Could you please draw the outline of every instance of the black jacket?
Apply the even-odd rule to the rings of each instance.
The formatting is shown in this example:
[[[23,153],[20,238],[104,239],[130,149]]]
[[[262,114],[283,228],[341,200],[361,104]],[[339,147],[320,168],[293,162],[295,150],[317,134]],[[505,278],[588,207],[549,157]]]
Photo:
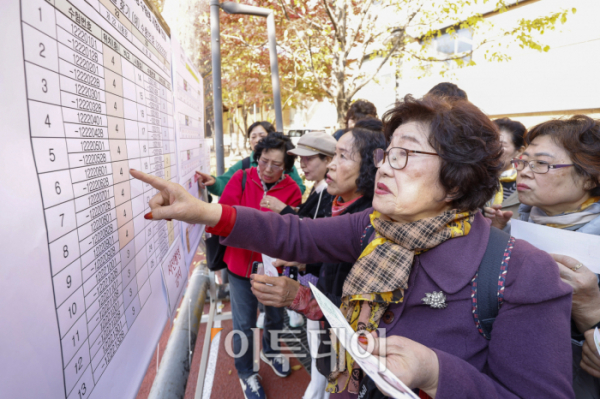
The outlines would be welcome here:
[[[343,285],[354,263],[339,262],[341,263],[323,263],[320,269],[319,277],[317,288],[324,294],[338,307],[341,305]],[[330,325],[324,317],[321,324],[325,327],[321,329],[328,332],[320,334],[320,344],[318,354],[327,354],[331,353],[329,332]],[[351,214],[359,212],[372,207],[372,198],[362,197],[347,208],[343,214]],[[330,362],[330,356],[323,356],[317,359],[317,368],[323,375],[327,377],[331,371]]]
[[[320,218],[331,217],[332,204],[334,197],[324,189],[320,193],[312,192],[304,203],[299,206],[298,212],[294,211],[293,207],[287,206],[281,211],[280,215],[289,214],[295,214],[302,218],[315,218],[315,212],[316,214],[316,218]],[[315,263],[311,264],[307,264],[305,271],[303,274],[308,273],[318,276],[321,268],[322,263]]]
[[[342,262],[340,263],[323,263],[319,275],[319,280],[317,286],[321,292],[328,296],[331,301],[338,307],[341,305],[341,300],[343,284],[353,265],[353,263],[348,263]],[[371,207],[372,207],[372,198],[362,197],[347,208],[343,214],[351,214],[360,212]]]
[[[317,214],[316,218],[330,217],[332,208],[333,196],[324,189],[321,193],[317,193],[313,190],[305,202],[299,206],[298,212],[295,212],[293,208],[287,205],[280,213],[281,215],[290,214],[295,214],[302,218],[315,218],[315,211]]]

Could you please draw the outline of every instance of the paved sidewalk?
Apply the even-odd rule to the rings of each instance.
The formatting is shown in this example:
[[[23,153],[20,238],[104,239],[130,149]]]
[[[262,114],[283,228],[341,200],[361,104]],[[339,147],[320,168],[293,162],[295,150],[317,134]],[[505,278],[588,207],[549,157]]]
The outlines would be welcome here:
[[[232,330],[232,320],[221,321],[222,332],[214,338],[213,342],[218,342],[218,348],[213,378],[211,399],[240,399],[244,398],[234,364],[234,359],[227,354],[224,347],[226,335]],[[291,367],[298,370],[293,370],[291,375],[286,378],[281,378],[275,375],[271,368],[262,361],[259,373],[262,378],[262,383],[266,394],[269,399],[301,399],[304,392],[310,380],[310,374],[298,359],[291,357]],[[160,364],[172,327],[172,323],[167,323],[161,337],[158,350],[155,350],[154,357],[149,366],[136,399],[147,399],[156,374],[157,366],[157,357]],[[199,331],[184,399],[194,399],[203,346],[206,324],[202,324]],[[304,327],[298,337],[303,341],[300,346],[306,346],[306,332]],[[205,258],[198,252],[191,265],[197,265]],[[230,311],[229,303],[225,302],[224,312]],[[208,303],[204,309],[204,314],[208,314],[209,308]],[[302,359],[302,362],[310,364],[310,359]],[[286,329],[289,330],[286,313]],[[194,267],[191,267],[190,276]]]

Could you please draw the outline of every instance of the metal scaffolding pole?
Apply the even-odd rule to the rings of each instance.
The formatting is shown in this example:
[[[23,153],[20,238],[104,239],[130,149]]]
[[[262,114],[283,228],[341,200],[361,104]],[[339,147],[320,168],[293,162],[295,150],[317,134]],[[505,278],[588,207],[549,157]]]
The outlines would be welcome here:
[[[211,43],[212,65],[213,89],[214,132],[215,136],[215,146],[217,165],[217,176],[224,174],[224,155],[223,132],[223,111],[222,98],[221,75],[221,60],[220,41],[219,0],[210,0],[210,7]]]
[[[191,364],[192,353],[194,349],[200,324],[207,292],[210,286],[210,278],[202,267],[198,266],[193,272],[188,284],[179,312],[171,333],[156,376],[149,395],[149,399],[180,399],[184,397]]]
[[[276,33],[275,27],[274,12],[270,9],[244,5],[232,2],[224,2],[219,5],[223,10],[229,14],[240,14],[258,16],[267,18],[267,29],[269,46],[270,60],[273,94],[273,104],[275,109],[276,123],[276,130],[283,133],[283,122],[281,96],[277,54]],[[211,0],[211,19],[212,17],[212,5],[215,0]],[[214,56],[213,56],[213,74],[215,69]],[[220,53],[219,55],[219,69],[220,67]]]

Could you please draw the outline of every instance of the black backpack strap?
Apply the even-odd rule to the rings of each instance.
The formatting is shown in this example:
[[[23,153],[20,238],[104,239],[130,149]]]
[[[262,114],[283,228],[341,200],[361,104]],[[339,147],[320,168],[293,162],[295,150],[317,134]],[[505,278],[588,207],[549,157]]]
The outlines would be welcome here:
[[[484,256],[481,262],[477,273],[473,279],[472,286],[473,315],[479,332],[487,339],[491,339],[492,326],[503,300],[504,288],[504,282],[511,250],[515,239],[505,232],[494,227],[491,227],[489,239]]]
[[[251,162],[250,157],[247,157],[242,160],[242,170],[245,170],[250,168],[251,166]]]
[[[247,175],[245,170],[243,170],[242,185],[242,194],[243,194],[245,187],[246,183]]]
[[[361,237],[361,255],[369,243],[369,239],[373,233],[374,232],[374,228],[372,224],[369,224],[365,229],[362,236]]]

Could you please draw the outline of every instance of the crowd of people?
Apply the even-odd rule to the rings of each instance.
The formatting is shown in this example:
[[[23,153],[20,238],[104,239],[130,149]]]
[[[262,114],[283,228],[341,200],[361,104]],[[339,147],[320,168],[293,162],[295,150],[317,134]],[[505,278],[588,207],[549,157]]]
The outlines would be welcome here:
[[[600,327],[600,278],[575,257],[547,253],[510,235],[512,219],[587,234],[600,234],[600,121],[581,115],[548,121],[527,129],[522,123],[506,118],[491,121],[455,84],[441,83],[420,99],[408,95],[378,119],[376,107],[364,100],[356,101],[349,110],[345,128],[332,135],[308,132],[296,145],[266,122],[256,122],[248,131],[253,151],[249,160],[240,161],[222,176],[199,175],[212,194],[220,195],[219,204],[197,201],[178,185],[135,170],[130,173],[160,190],[150,202],[152,220],[171,218],[208,225],[207,231],[220,237],[226,249],[234,329],[247,335],[250,349],[234,361],[246,399],[266,398],[259,376],[252,368],[252,329],[257,323],[257,303],[263,303],[266,313],[260,358],[283,378],[290,373],[285,355],[271,348],[271,332],[282,329],[284,307],[307,318],[307,330],[322,332],[310,335],[313,374],[303,398],[345,398],[376,399],[388,397],[338,344],[333,344],[324,315],[308,285],[313,282],[342,312],[353,329],[364,333],[359,342],[374,341],[372,353],[421,398],[600,398],[600,354],[594,342],[594,327]],[[262,260],[261,253],[277,259],[280,277],[252,274],[252,262]],[[304,186],[293,165],[297,156],[306,180],[314,183],[307,199],[301,203]],[[299,279],[287,277],[291,266],[302,270]],[[241,351],[240,336],[235,334],[234,353]],[[377,337],[377,328],[385,328],[387,337]]]

